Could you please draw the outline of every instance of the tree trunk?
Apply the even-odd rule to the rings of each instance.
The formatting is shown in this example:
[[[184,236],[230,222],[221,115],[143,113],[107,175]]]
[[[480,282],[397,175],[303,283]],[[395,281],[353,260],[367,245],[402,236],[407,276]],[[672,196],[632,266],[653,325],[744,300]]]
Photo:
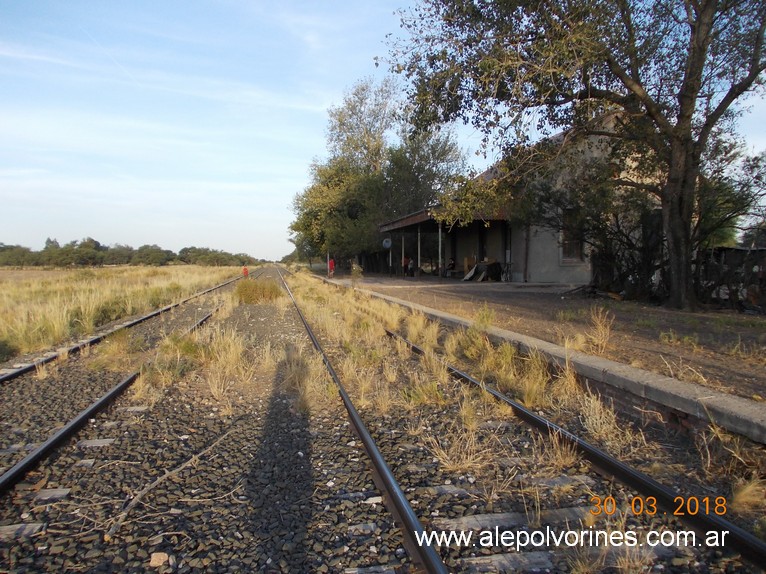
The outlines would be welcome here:
[[[698,170],[698,163],[693,156],[693,144],[690,142],[685,145],[678,141],[673,144],[668,180],[663,191],[662,204],[663,226],[668,249],[670,294],[668,304],[673,307],[681,309],[692,309],[696,307],[696,298],[693,286],[692,261],[692,243],[691,238],[692,218]]]

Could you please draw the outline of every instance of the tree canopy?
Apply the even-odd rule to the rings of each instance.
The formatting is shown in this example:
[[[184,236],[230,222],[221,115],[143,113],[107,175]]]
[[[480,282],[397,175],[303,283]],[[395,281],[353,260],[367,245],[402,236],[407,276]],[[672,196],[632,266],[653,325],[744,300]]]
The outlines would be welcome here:
[[[436,128],[415,133],[402,122],[404,115],[394,85],[389,78],[378,85],[364,78],[348,91],[342,104],[329,110],[327,149],[330,157],[322,161],[316,160],[310,167],[311,181],[308,187],[294,198],[293,207],[296,217],[290,227],[297,252],[308,258],[330,251],[338,260],[382,251],[378,226],[386,220],[432,205],[464,167],[463,157],[450,132]]]
[[[112,265],[148,265],[159,266],[177,263],[193,264],[207,266],[235,266],[257,263],[254,258],[245,254],[232,254],[207,248],[187,247],[180,250],[178,254],[155,245],[144,245],[136,249],[126,245],[117,244],[112,246],[103,245],[91,237],[78,241],[73,241],[61,246],[56,239],[47,238],[43,250],[36,252],[26,247],[0,244],[0,266],[89,266]]]
[[[660,205],[668,262],[671,304],[681,307],[694,305],[692,271],[695,225],[702,196],[707,192],[705,167],[715,139],[726,138],[728,124],[736,113],[735,103],[747,93],[764,88],[766,4],[761,0],[422,0],[413,10],[402,14],[402,24],[409,37],[392,43],[392,69],[410,79],[409,98],[415,110],[415,123],[422,128],[462,118],[484,133],[486,145],[516,159],[508,178],[519,172],[526,176],[550,159],[528,144],[558,131],[575,129],[620,141],[610,149],[622,159],[633,158],[633,177],[618,182],[652,197]],[[594,119],[611,113],[616,121],[605,131]],[[481,194],[469,193],[465,197],[478,201]]]

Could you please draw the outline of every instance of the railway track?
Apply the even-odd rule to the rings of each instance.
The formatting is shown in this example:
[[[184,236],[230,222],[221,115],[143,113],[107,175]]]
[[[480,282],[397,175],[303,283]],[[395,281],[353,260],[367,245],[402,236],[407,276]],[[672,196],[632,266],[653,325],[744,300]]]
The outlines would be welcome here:
[[[672,530],[707,539],[713,547],[724,548],[736,557],[740,553],[754,565],[766,564],[766,544],[751,533],[727,520],[726,496],[711,496],[708,490],[697,497],[666,487],[642,472],[594,447],[583,440],[456,368],[445,364],[446,372],[457,379],[468,382],[509,406],[518,417],[553,440],[557,449],[569,448],[580,453],[599,473],[584,481],[592,492],[585,507],[553,508],[546,514],[549,520],[587,525],[590,534],[594,514],[614,514],[614,508],[602,508],[603,503],[627,505],[627,510],[618,514],[631,523],[630,527],[611,531],[618,536],[664,532],[666,537],[672,536]],[[708,560],[698,549],[706,545],[699,541],[692,551],[687,544],[670,545],[670,550],[658,544],[647,551],[648,542],[638,542],[645,549],[637,551],[630,547],[622,553],[611,551],[613,565],[633,561],[632,567],[670,559],[671,564]],[[529,526],[529,521],[519,517],[530,516],[529,508],[525,507],[522,513],[507,513],[498,517],[489,514],[476,518],[447,520],[437,519],[432,523],[444,532],[463,532],[473,529],[489,534],[492,529],[510,535]],[[516,571],[529,568],[556,569],[549,555],[532,552],[529,563],[523,556],[461,559],[460,566],[481,568],[482,564],[493,570]],[[597,482],[603,482],[601,474],[621,482],[622,497],[617,497],[610,492],[615,486],[610,484],[599,492],[592,487]],[[542,484],[554,484],[558,489],[576,483],[565,475],[552,480],[543,480]],[[421,356],[428,354],[402,337],[407,346]],[[720,506],[703,509],[699,504],[708,504],[713,499]],[[458,418],[459,414],[442,412],[440,417]],[[471,497],[471,490],[458,489],[461,495]],[[387,330],[388,336],[399,337],[394,332]],[[574,536],[574,532],[568,528],[567,533]],[[540,508],[534,510],[540,517]],[[551,545],[547,537],[545,545]],[[653,506],[646,508],[647,501]]]
[[[0,382],[0,492],[7,490],[49,451],[123,391],[138,377],[139,372],[132,369],[139,366],[166,335],[198,326],[210,317],[217,303],[206,295],[226,289],[235,279],[202,291],[190,297],[114,327],[75,344],[45,355],[39,359],[6,371]],[[91,351],[96,345],[108,340],[110,350],[120,347],[121,354],[105,353],[97,359]],[[66,424],[71,418],[74,424]]]
[[[594,496],[604,505],[637,497],[635,492],[593,472],[578,456],[558,470],[546,462],[561,445],[556,438],[547,442],[525,424],[499,415],[488,402],[450,377],[429,388],[424,363],[380,330],[376,336],[392,354],[384,355],[365,338],[375,327],[363,317],[357,317],[358,331],[343,334],[346,325],[320,327],[282,302],[239,306],[227,317],[216,317],[198,338],[176,343],[179,358],[186,348],[212,346],[217,333],[236,333],[242,343],[240,362],[247,373],[216,397],[212,385],[216,373],[207,368],[187,371],[165,387],[162,399],[148,406],[138,397],[122,396],[103,412],[90,417],[75,439],[67,442],[0,501],[0,571],[110,571],[118,569],[157,571],[378,572],[422,569],[431,572],[462,571],[581,571],[633,566],[685,572],[751,568],[738,557],[676,546],[649,552],[607,544],[597,548],[506,544],[501,533],[565,532],[600,527],[614,534],[674,528],[664,519],[622,515],[622,523],[605,514],[594,518]],[[435,389],[439,399],[401,404],[390,393],[388,406],[359,380],[377,374],[376,390],[415,395],[411,389]],[[422,546],[423,536],[451,532],[483,534],[486,538]],[[449,459],[462,437],[482,462],[462,468]],[[331,316],[326,294],[303,293]],[[335,389],[358,405],[339,403]],[[310,346],[327,352],[320,363]],[[332,374],[333,383],[322,374],[322,365]],[[396,378],[385,384],[394,363]],[[307,336],[305,327],[310,325],[319,333]],[[358,349],[369,347],[359,364]],[[301,384],[313,382],[310,393]],[[275,270],[263,275],[278,279]]]

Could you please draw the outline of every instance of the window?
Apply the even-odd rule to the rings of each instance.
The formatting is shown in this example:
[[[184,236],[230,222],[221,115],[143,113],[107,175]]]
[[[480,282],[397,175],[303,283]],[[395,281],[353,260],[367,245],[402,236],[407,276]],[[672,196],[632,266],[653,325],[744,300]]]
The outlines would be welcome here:
[[[572,209],[565,209],[563,215],[563,228],[561,232],[562,256],[562,261],[566,261],[570,262],[583,260],[584,251],[576,211]]]

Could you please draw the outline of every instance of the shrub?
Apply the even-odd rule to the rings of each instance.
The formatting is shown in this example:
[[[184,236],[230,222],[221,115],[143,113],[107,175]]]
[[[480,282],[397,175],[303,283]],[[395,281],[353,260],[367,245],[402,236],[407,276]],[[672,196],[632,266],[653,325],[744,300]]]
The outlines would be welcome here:
[[[243,280],[238,282],[234,294],[235,298],[239,303],[252,304],[275,300],[282,296],[282,292],[280,287],[274,280]]]
[[[19,349],[7,341],[0,338],[0,361],[6,361],[14,357],[19,353]]]
[[[125,314],[124,308],[120,301],[115,299],[112,299],[99,304],[94,313],[93,322],[94,326],[98,327],[120,318]]]

